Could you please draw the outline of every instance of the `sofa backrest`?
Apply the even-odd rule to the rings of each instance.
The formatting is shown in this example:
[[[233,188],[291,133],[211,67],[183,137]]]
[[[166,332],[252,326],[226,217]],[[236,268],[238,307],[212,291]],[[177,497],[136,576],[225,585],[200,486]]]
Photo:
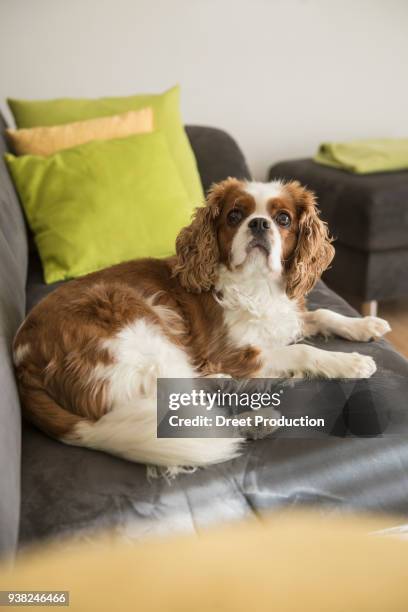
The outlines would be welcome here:
[[[24,316],[25,306],[25,287],[27,268],[27,240],[23,216],[16,193],[2,155],[7,149],[4,133],[5,125],[4,119],[0,116],[0,555],[14,551],[17,542],[20,505],[20,470],[21,426],[20,409],[11,356],[11,346],[14,335]]]
[[[201,126],[186,126],[186,132],[195,155],[200,176],[204,192],[207,192],[212,183],[215,183],[231,176],[240,179],[250,179],[251,177],[245,158],[240,148],[234,139],[226,132],[217,128]]]

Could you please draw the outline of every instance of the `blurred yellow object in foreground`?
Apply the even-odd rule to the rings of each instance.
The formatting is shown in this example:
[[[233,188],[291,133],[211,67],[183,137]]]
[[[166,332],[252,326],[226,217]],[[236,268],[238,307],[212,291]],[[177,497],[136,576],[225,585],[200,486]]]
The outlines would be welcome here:
[[[249,521],[207,531],[199,536],[178,536],[131,545],[113,539],[107,534],[91,544],[57,546],[20,557],[12,573],[4,569],[0,577],[0,590],[70,590],[70,610],[92,612],[117,611],[204,612],[215,610],[241,612],[255,611],[348,612],[406,612],[408,608],[408,542],[371,533],[391,524],[370,518],[325,518],[315,515],[291,513],[271,516],[263,521]]]

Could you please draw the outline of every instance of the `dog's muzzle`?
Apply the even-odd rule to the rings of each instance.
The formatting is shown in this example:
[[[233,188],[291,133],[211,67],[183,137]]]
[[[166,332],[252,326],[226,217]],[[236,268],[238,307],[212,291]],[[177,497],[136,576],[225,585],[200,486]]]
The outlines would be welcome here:
[[[248,223],[249,230],[253,237],[251,241],[248,243],[247,250],[248,252],[253,249],[259,247],[257,248],[263,249],[268,256],[270,254],[271,248],[270,240],[268,234],[271,227],[269,220],[262,217],[254,218]]]
[[[260,248],[260,249],[265,251],[267,255],[269,255],[271,251],[271,246],[269,240],[265,237],[261,237],[259,238],[255,238],[250,241],[247,247],[247,253],[255,248]]]

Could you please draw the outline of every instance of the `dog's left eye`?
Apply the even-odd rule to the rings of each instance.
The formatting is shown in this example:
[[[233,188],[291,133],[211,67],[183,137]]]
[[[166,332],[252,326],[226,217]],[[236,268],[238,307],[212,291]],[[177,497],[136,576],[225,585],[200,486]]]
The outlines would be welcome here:
[[[240,210],[236,209],[237,210],[232,210],[228,213],[227,218],[227,220],[230,225],[236,225],[241,221],[243,217],[243,213]]]
[[[279,212],[275,218],[275,221],[282,227],[286,228],[290,226],[291,222],[291,218],[289,214],[285,212]]]

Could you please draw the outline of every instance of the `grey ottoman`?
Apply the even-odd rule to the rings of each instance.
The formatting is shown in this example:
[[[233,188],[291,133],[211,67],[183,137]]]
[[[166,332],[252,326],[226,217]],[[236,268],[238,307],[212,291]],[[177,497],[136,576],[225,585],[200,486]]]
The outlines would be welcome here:
[[[332,234],[335,238],[336,255],[332,267],[325,273],[324,280],[334,289],[344,295],[352,296],[362,302],[362,311],[366,314],[375,314],[377,301],[408,296],[408,171],[355,175],[348,172],[321,165],[310,159],[301,159],[274,164],[269,171],[269,180],[280,178],[288,180],[295,179],[306,185],[316,193],[323,220],[328,222]]]

